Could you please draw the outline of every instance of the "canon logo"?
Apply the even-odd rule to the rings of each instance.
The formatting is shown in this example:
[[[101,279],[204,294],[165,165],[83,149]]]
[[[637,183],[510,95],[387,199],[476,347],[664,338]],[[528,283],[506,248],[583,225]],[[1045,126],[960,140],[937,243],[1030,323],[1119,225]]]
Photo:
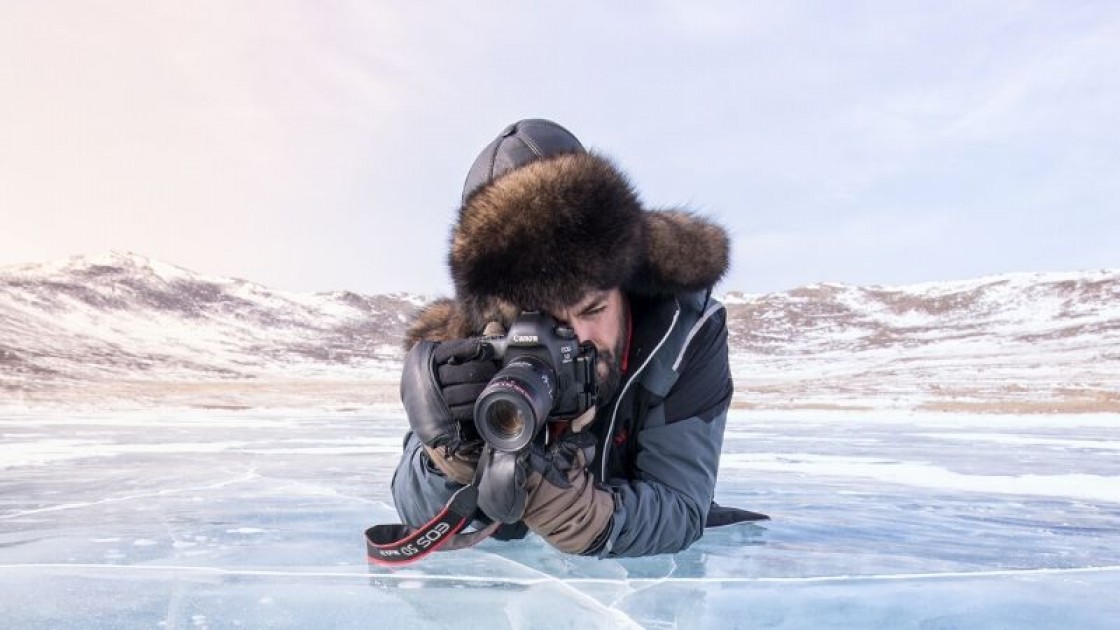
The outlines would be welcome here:
[[[512,339],[514,343],[534,343],[538,342],[538,335],[514,335]]]

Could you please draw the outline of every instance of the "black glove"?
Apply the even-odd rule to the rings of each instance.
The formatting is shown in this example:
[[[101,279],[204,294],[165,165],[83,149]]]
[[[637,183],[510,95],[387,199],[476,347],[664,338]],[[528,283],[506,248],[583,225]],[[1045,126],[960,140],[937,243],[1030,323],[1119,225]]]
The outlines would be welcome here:
[[[411,349],[405,359],[401,382],[401,397],[412,430],[421,441],[432,463],[449,478],[464,485],[471,481],[482,444],[474,426],[473,411],[475,400],[498,369],[490,346],[481,342],[478,337],[440,342],[421,341]]]
[[[498,370],[498,365],[493,359],[493,348],[487,344],[481,343],[479,338],[470,338],[443,342],[438,344],[433,353],[432,361],[437,370],[437,379],[443,399],[449,410],[453,419],[474,432],[473,412],[475,403],[479,395]]]
[[[597,552],[606,541],[614,508],[613,494],[595,483],[592,474],[586,467],[594,458],[595,438],[589,431],[569,433],[547,448],[534,444],[516,453],[493,451],[484,471],[479,486],[479,506],[489,517],[508,523],[523,520],[529,528],[561,551],[585,554]]]

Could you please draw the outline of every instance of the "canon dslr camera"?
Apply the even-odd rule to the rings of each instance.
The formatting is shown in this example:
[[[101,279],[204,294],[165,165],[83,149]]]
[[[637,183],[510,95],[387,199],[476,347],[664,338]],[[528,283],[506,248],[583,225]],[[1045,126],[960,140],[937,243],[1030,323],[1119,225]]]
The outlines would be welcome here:
[[[482,391],[474,406],[474,422],[480,435],[493,449],[510,452],[524,448],[544,426],[547,420],[572,419],[596,404],[597,392],[596,369],[597,353],[594,345],[588,342],[580,344],[572,328],[557,323],[551,316],[538,312],[522,312],[504,336],[487,337],[482,340],[493,348],[494,358],[502,360],[502,367]]]

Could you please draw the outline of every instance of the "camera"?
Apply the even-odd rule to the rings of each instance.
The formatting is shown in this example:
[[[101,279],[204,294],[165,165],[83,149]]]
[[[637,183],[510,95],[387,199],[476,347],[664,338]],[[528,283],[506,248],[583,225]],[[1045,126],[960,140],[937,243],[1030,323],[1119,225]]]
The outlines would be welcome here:
[[[577,416],[594,405],[597,397],[596,363],[598,354],[593,344],[586,342],[580,345],[573,328],[559,324],[549,314],[533,311],[520,313],[505,336],[484,337],[483,342],[491,347],[495,359],[500,359],[503,365],[479,395],[474,408],[474,422],[479,435],[494,449],[509,452],[517,451],[528,445],[549,420],[565,420]]]

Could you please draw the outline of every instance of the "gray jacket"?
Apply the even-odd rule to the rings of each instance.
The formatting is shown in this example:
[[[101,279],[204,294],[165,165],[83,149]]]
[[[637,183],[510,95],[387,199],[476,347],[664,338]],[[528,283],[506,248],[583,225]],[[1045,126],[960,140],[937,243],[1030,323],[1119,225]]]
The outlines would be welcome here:
[[[633,324],[628,371],[616,396],[601,407],[591,429],[599,439],[592,470],[597,482],[613,493],[615,506],[607,539],[598,554],[603,557],[640,556],[681,551],[701,537],[713,498],[727,412],[733,391],[728,358],[726,315],[723,306],[704,291],[658,299],[630,296]],[[403,455],[392,480],[392,493],[399,514],[405,524],[416,528],[438,513],[459,486],[445,478],[429,461],[419,440],[408,432]],[[518,537],[526,531],[524,527],[507,531],[506,537]]]

